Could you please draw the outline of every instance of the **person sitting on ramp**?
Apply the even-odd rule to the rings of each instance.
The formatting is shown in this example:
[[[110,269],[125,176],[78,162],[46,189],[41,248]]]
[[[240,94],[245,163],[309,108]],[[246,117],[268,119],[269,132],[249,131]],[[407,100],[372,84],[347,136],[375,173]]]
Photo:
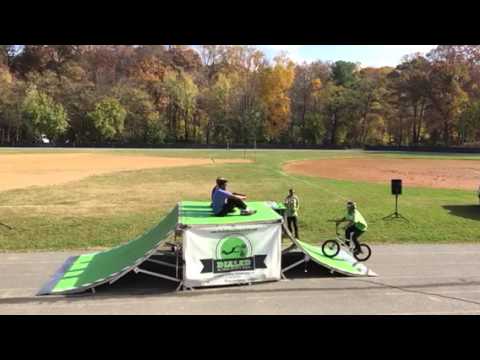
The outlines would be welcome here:
[[[365,219],[359,211],[358,211],[356,203],[352,201],[347,201],[347,214],[341,219],[334,220],[338,223],[347,222],[347,225],[345,229],[345,236],[347,240],[347,245],[350,245],[348,240],[353,241],[355,246],[354,253],[362,253],[358,239],[367,229],[368,225]]]
[[[213,207],[213,197],[216,190],[220,187],[220,183],[226,181],[227,180],[222,177],[217,177],[216,181],[216,185],[214,187],[211,192],[211,205],[209,206]],[[246,198],[246,195],[238,193],[233,192],[232,194],[238,196],[242,196]],[[234,211],[235,210],[231,211],[234,212]]]
[[[217,179],[218,187],[213,194],[212,201],[212,205],[213,211],[216,216],[224,216],[235,211],[235,208],[239,208],[241,211],[241,215],[251,215],[257,212],[254,210],[248,209],[244,201],[247,197],[245,195],[235,194],[230,192],[226,190],[228,180],[223,178]]]
[[[216,185],[213,188],[211,192],[211,205],[209,206],[213,207],[213,197],[215,192],[219,187],[219,181],[225,180],[221,177],[217,177],[216,181]]]

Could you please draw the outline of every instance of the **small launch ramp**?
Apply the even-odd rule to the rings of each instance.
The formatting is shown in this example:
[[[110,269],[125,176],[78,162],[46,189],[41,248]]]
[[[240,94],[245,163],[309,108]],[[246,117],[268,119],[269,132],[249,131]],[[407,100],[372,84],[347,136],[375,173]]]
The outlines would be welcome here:
[[[178,208],[176,207],[156,226],[137,238],[129,242],[106,251],[87,254],[69,258],[49,281],[44,286],[37,295],[60,294],[69,294],[81,292],[91,289],[108,282],[112,283],[134,269],[145,261],[156,252],[158,246],[174,232],[176,227],[178,214]]]
[[[305,258],[294,264],[282,269],[282,273],[284,273],[292,268],[301,264],[307,261],[312,260],[319,265],[328,269],[334,272],[349,276],[377,276],[377,274],[371,270],[363,263],[359,262],[349,253],[345,250],[341,249],[338,255],[333,258],[326,257],[323,253],[321,246],[317,246],[302,242],[299,240],[294,238],[284,225],[284,230],[288,236],[296,246],[300,250],[305,254]]]

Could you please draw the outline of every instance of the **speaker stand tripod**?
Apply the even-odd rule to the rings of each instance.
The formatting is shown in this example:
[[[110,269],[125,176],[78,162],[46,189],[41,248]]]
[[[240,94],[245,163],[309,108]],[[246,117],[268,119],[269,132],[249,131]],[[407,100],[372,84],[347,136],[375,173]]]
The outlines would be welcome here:
[[[395,211],[389,215],[385,216],[383,219],[383,220],[387,220],[400,219],[404,220],[408,222],[410,221],[398,212],[398,194],[396,194],[395,197]]]

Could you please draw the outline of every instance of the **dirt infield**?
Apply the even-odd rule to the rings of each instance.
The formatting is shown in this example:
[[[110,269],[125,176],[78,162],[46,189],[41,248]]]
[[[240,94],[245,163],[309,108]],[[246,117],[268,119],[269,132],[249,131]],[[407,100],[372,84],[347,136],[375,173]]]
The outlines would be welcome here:
[[[476,190],[480,184],[480,161],[468,160],[441,160],[419,159],[377,159],[357,158],[354,159],[308,160],[287,163],[283,168],[285,172],[310,176],[314,176],[331,179],[364,181],[382,183],[389,183],[391,179],[398,178],[402,179],[404,185],[424,187]]]
[[[176,158],[145,156],[124,156],[103,154],[81,153],[73,154],[32,154],[0,155],[0,191],[22,188],[32,186],[43,186],[59,184],[81,179],[88,176],[97,175],[121,171],[136,170],[152,168],[163,168],[202,165],[212,164],[212,159],[190,158]],[[250,161],[241,159],[215,159],[215,163],[244,163]]]

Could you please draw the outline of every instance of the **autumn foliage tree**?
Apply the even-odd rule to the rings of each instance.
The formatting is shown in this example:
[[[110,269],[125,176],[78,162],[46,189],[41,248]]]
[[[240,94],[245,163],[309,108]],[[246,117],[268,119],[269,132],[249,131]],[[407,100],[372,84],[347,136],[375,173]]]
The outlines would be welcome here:
[[[26,96],[22,105],[22,111],[23,115],[27,121],[28,126],[37,137],[43,134],[45,134],[49,139],[54,140],[66,131],[68,123],[68,116],[62,105],[57,103],[49,96],[43,92],[37,90],[36,87],[32,87],[27,90]]]
[[[395,68],[374,68],[347,61],[325,62],[319,59],[310,63],[295,63],[284,54],[270,62],[262,51],[254,46],[234,45],[204,45],[195,47],[182,45],[0,45],[0,145],[28,144],[41,134],[45,134],[61,144],[94,145],[109,142],[150,146],[168,143],[242,144],[252,146],[257,143],[341,146],[360,146],[376,144],[420,146],[425,145],[461,146],[480,142],[478,127],[480,95],[480,45],[440,45],[427,54],[412,54],[404,57]]]
[[[116,98],[105,98],[96,104],[94,110],[88,113],[87,115],[92,122],[99,135],[99,140],[112,140],[119,137],[121,135],[124,128],[124,121],[127,114],[125,110]]]
[[[288,128],[291,117],[291,111],[289,91],[293,83],[295,72],[295,66],[293,62],[286,58],[282,57],[276,57],[274,66],[265,68],[262,73],[261,78],[261,97],[264,109],[265,125],[266,136],[271,139],[275,139],[284,131]]]

